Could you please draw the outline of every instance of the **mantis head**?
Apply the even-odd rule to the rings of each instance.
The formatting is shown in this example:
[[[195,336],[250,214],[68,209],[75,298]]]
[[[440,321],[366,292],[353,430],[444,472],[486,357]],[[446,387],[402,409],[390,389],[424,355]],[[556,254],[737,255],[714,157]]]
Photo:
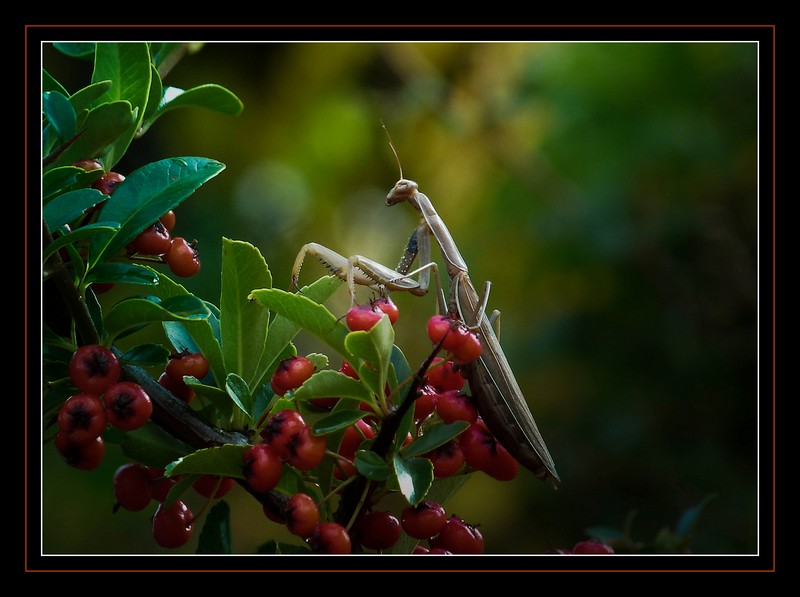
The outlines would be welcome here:
[[[418,186],[416,182],[406,179],[400,179],[394,186],[387,196],[386,201],[387,205],[393,205],[403,201],[410,201],[416,194],[418,190]]]

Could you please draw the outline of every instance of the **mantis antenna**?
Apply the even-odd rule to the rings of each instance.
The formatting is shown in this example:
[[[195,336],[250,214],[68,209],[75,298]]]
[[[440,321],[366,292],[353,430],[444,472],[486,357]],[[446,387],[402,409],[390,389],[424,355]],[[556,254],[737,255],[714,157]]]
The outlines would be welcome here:
[[[399,169],[400,179],[404,179],[403,178],[402,166],[398,155],[390,135],[388,129],[381,119],[381,124],[387,137],[390,148],[396,160]]]

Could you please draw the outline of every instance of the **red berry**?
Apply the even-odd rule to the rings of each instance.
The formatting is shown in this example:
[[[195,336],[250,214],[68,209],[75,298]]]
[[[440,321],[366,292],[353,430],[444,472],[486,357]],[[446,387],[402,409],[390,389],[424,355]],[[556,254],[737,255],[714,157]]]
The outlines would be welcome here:
[[[113,477],[113,487],[117,506],[130,511],[139,511],[148,506],[152,499],[150,488],[150,474],[145,467],[137,463],[129,463],[121,466],[117,469]]]
[[[282,476],[282,463],[279,457],[274,454],[266,444],[257,444],[248,449],[243,456],[243,472],[248,483],[253,490],[260,493],[267,493],[276,487]]]
[[[169,232],[171,232],[176,222],[176,217],[175,212],[171,210],[162,215],[159,219],[160,221],[167,230]]]
[[[177,548],[186,544],[191,538],[192,534],[193,514],[186,504],[180,500],[176,500],[166,509],[163,503],[159,504],[152,518],[152,533],[159,546],[166,548]]]
[[[368,331],[384,316],[384,312],[377,308],[373,308],[371,304],[365,305],[357,305],[352,307],[347,313],[345,317],[347,327],[352,331]]]
[[[434,345],[443,340],[441,347],[449,352],[450,348],[453,344],[455,335],[452,330],[456,324],[456,320],[447,315],[436,315],[429,318],[427,325],[427,330],[429,338]]]
[[[77,444],[88,443],[93,441],[102,434],[106,427],[107,419],[102,400],[94,394],[76,394],[68,398],[60,408],[57,418],[59,431],[72,443]]]
[[[64,433],[60,431],[55,436],[54,442],[57,449],[69,466],[79,469],[88,471],[96,469],[101,463],[104,455],[105,445],[101,436],[84,443],[75,443]]]
[[[476,422],[478,418],[478,412],[474,404],[469,396],[457,390],[452,390],[441,393],[438,397],[436,404],[436,411],[440,418],[446,423],[451,423],[455,421],[466,421],[470,423]]]
[[[324,457],[326,448],[326,439],[324,435],[317,436],[313,434],[311,427],[305,426],[291,436],[286,444],[286,449],[288,453],[287,461],[291,465],[303,471],[308,471],[318,466]]]
[[[72,355],[69,365],[70,377],[74,385],[83,392],[100,395],[109,387],[120,379],[121,369],[118,359],[110,350],[102,346],[92,344],[79,347]]]
[[[342,373],[352,378],[357,380],[359,379],[359,375],[349,362],[345,360],[342,364],[339,370]]]
[[[458,441],[461,446],[466,462],[471,468],[482,471],[496,479],[503,481],[507,481],[515,478],[518,472],[518,463],[510,454],[497,440],[480,418],[476,423],[474,423],[459,436]]]
[[[165,372],[176,382],[184,383],[183,376],[192,376],[201,381],[208,373],[209,369],[209,363],[202,353],[192,353],[185,351],[175,355],[171,355],[165,368]]]
[[[177,276],[186,278],[191,277],[199,272],[201,265],[196,241],[190,243],[183,237],[173,237],[169,250],[164,254],[163,259],[168,265],[171,272]]]
[[[92,188],[94,188],[109,196],[113,194],[116,188],[121,182],[125,180],[124,176],[115,172],[107,172],[91,184]]]
[[[137,235],[127,248],[132,252],[139,253],[145,255],[162,255],[169,252],[172,242],[169,232],[163,224],[157,220],[156,222]]]
[[[464,387],[466,380],[455,367],[457,367],[453,361],[446,361],[441,357],[435,357],[426,374],[427,383],[434,387],[440,391],[456,390],[460,390]]]
[[[464,328],[465,332],[459,337],[460,341],[458,345],[453,351],[453,361],[458,364],[468,364],[473,362],[479,358],[482,353],[482,345],[476,332]]]
[[[385,511],[372,511],[363,515],[359,520],[357,527],[357,536],[360,544],[369,549],[378,550],[389,549],[397,543],[402,533],[402,529],[397,518],[389,512]]]
[[[446,550],[454,554],[480,554],[484,553],[484,540],[481,534],[476,527],[465,522],[455,515],[451,515],[442,530],[434,537],[429,540],[431,548],[438,548]]]
[[[399,318],[399,309],[393,301],[388,297],[381,297],[369,302],[373,310],[378,310],[388,315],[393,326]]]
[[[273,390],[277,395],[282,396],[288,392],[297,389],[308,379],[314,374],[315,367],[312,361],[305,357],[301,356],[294,356],[283,360],[279,363],[271,379],[270,384]]]
[[[430,500],[425,500],[415,506],[408,505],[401,513],[401,525],[404,531],[410,536],[417,539],[428,539],[438,534],[443,528],[447,521],[447,517],[444,507],[437,503]]]
[[[221,477],[213,475],[202,475],[193,482],[193,489],[202,496],[207,498],[218,499],[227,494],[235,484],[235,480],[230,477]]]
[[[465,461],[465,457],[458,442],[453,439],[428,453],[423,456],[431,460],[433,467],[434,477],[439,478],[444,478],[452,476],[458,473],[462,468]]]
[[[312,535],[308,538],[308,542],[314,552],[329,554],[351,554],[352,546],[349,535],[344,527],[337,523],[333,522],[323,522],[318,525]]]
[[[192,401],[196,394],[194,390],[183,381],[174,379],[164,371],[159,377],[157,382],[175,396],[188,404]]]
[[[169,492],[172,488],[177,483],[177,479],[173,477],[165,477],[163,469],[148,468],[148,472],[150,479],[150,492],[153,499],[159,502],[164,502],[167,498]]]
[[[355,474],[356,470],[351,463],[355,457],[355,453],[363,441],[375,438],[375,433],[372,427],[364,420],[360,419],[353,425],[347,428],[344,433],[337,453],[348,461],[340,460],[334,470],[334,476],[338,479],[342,480]]]
[[[478,336],[468,328],[460,321],[448,315],[436,315],[429,319],[427,327],[429,338],[434,345],[442,340],[441,348],[453,356],[453,361],[458,364],[466,364],[472,362],[480,356],[482,349]]]
[[[320,521],[320,514],[318,506],[311,496],[303,493],[296,493],[290,498],[286,504],[285,511],[287,530],[291,533],[305,539],[311,536],[318,525]]]
[[[599,555],[614,554],[614,551],[612,547],[598,540],[585,540],[574,545],[572,553],[577,554],[594,554]]]
[[[288,445],[292,437],[296,433],[306,426],[305,422],[302,416],[299,412],[289,409],[285,409],[271,416],[262,430],[260,434],[266,445],[268,445],[274,454],[283,460],[288,459],[289,455]]]
[[[124,431],[130,431],[142,427],[149,419],[153,411],[153,407],[151,399],[141,386],[133,382],[123,381],[113,385],[104,393],[104,399],[107,419],[110,424]]]
[[[416,421],[421,421],[430,415],[435,409],[439,394],[434,386],[426,385],[420,389],[420,393],[414,403],[414,417]]]

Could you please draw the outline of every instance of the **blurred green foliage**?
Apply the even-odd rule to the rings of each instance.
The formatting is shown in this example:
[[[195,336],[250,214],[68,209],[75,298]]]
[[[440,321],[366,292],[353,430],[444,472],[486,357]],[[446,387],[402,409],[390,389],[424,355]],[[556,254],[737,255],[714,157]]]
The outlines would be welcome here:
[[[123,174],[151,161],[182,154],[209,157],[228,165],[224,173],[180,206],[175,234],[198,239],[204,268],[184,285],[199,296],[217,302],[222,236],[258,245],[269,264],[276,287],[288,288],[293,259],[304,242],[316,241],[346,255],[360,253],[394,266],[416,221],[410,208],[386,208],[383,198],[400,175],[382,124],[388,129],[406,177],[417,181],[449,226],[466,259],[476,287],[492,279],[491,309],[501,309],[501,340],[562,477],[563,487],[555,492],[525,472],[509,484],[474,475],[449,508],[481,528],[491,553],[541,553],[571,546],[596,526],[621,528],[633,512],[632,536],[650,542],[664,526],[674,527],[684,512],[715,495],[699,516],[689,546],[696,553],[754,553],[757,545],[757,47],[754,43],[208,43],[173,68],[168,82],[183,89],[206,83],[222,84],[243,100],[245,110],[235,118],[192,109],[166,114],[135,144],[115,169]],[[53,449],[45,451],[43,528],[45,553],[159,552],[148,532],[149,512],[112,514],[111,474],[123,458],[112,452],[100,469],[86,474],[65,467]],[[280,531],[239,488],[231,493],[233,550],[247,554]],[[423,325],[436,306],[433,297],[394,296],[402,311],[396,337],[413,366],[430,349]],[[72,92],[89,81],[85,64],[44,47],[47,69]],[[306,284],[324,271],[309,261],[300,279]],[[328,305],[344,314],[348,301],[344,291]],[[299,340],[301,352],[319,349],[309,338]]]

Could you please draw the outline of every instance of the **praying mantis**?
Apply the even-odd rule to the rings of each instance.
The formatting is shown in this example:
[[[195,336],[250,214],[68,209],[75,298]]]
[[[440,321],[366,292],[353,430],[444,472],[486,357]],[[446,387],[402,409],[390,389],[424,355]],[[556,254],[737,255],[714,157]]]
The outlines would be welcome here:
[[[492,326],[491,320],[485,313],[491,283],[487,281],[483,292],[480,296],[470,279],[467,265],[459,250],[451,233],[427,196],[419,191],[417,183],[402,177],[385,198],[389,207],[407,201],[420,215],[420,223],[411,236],[399,265],[393,269],[360,255],[347,258],[317,243],[306,244],[297,256],[292,273],[292,280],[295,287],[305,255],[311,253],[336,275],[347,282],[352,302],[355,302],[354,284],[363,285],[380,292],[401,291],[423,297],[428,291],[431,273],[435,276],[440,313],[445,309],[470,327],[479,331],[483,348],[481,356],[475,361],[464,366],[470,389],[481,417],[500,443],[521,464],[533,472],[537,478],[550,482],[557,488],[560,480],[553,461]],[[431,258],[431,238],[436,242],[444,259],[449,280],[449,295],[445,302],[438,278],[438,266]],[[413,271],[409,271],[417,256],[421,267]]]

